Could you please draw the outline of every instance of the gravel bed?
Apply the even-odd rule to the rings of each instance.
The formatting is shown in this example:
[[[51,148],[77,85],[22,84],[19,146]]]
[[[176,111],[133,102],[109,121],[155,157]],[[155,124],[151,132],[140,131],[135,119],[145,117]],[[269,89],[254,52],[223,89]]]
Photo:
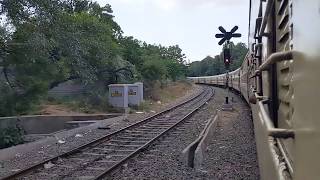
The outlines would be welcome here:
[[[106,179],[196,179],[209,178],[204,171],[197,171],[192,168],[187,167],[183,161],[181,152],[193,141],[196,139],[204,127],[209,117],[214,117],[216,110],[224,101],[224,90],[215,87],[215,96],[210,101],[185,123],[181,125],[175,130],[171,132],[161,140],[157,142],[147,150],[134,158],[130,160]]]
[[[237,97],[234,97],[235,103],[234,101],[233,105],[235,109],[234,116],[237,118],[227,119],[223,119],[218,121],[213,136],[214,137],[211,141],[208,147],[208,155],[204,164],[204,169],[208,170],[208,175],[217,179],[228,179],[232,180],[237,179],[246,179],[250,180],[259,179],[259,171],[257,159],[256,149],[251,112],[248,106],[242,100]]]
[[[147,150],[141,154],[130,160],[105,179],[259,179],[258,168],[252,122],[249,108],[244,104],[243,100],[234,94],[230,93],[234,100],[235,107],[240,116],[227,123],[219,122],[219,128],[213,138],[208,149],[208,154],[201,170],[197,170],[187,167],[182,158],[182,153],[183,149],[196,139],[204,127],[206,122],[209,117],[214,117],[216,110],[223,104],[226,91],[219,88],[215,88],[215,97],[197,113],[184,124],[180,126],[178,131],[174,131],[170,133]],[[222,146],[229,148],[218,148]]]
[[[148,112],[150,113],[138,114],[130,114],[125,118],[119,118],[108,127],[108,129],[88,128],[83,129],[75,130],[64,139],[65,143],[58,143],[58,139],[51,137],[38,142],[32,142],[32,149],[25,149],[21,152],[17,150],[17,152],[14,157],[6,159],[1,159],[0,166],[0,178],[12,173],[20,170],[34,164],[72,149],[80,146],[100,137],[111,133],[122,128],[141,120],[146,117],[151,116],[157,112]],[[184,96],[172,102],[163,105],[158,109],[154,111],[158,112],[167,108],[172,107],[200,93],[204,89],[200,86],[193,86],[191,90],[187,92]],[[76,133],[82,135],[82,137],[75,137]],[[9,150],[15,151],[15,146]]]

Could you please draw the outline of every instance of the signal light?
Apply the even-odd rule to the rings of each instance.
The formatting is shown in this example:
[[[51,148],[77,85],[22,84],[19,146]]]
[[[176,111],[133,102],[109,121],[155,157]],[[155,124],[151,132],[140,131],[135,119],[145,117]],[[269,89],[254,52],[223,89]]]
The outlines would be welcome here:
[[[231,56],[230,49],[226,49],[228,48],[224,49],[224,63],[226,67],[229,67],[231,60]]]

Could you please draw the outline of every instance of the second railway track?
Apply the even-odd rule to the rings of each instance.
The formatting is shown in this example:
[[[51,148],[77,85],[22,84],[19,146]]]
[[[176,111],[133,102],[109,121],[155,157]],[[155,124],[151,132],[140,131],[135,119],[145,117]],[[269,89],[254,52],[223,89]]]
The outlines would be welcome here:
[[[101,179],[107,175],[113,170],[120,166],[129,159],[145,149],[169,131],[173,129],[193,114],[209,100],[214,94],[213,88],[208,87],[204,87],[204,90],[198,95],[178,105],[163,111],[134,124],[91,142],[82,146],[60,155],[44,161],[35,165],[3,178],[3,180],[10,179],[85,179]],[[49,168],[44,168],[45,165],[53,166]]]

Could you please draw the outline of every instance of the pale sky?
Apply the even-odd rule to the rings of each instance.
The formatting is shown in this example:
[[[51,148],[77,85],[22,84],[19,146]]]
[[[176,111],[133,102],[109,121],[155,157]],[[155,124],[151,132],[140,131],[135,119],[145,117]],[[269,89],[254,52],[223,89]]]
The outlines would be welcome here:
[[[234,40],[234,42],[242,42],[247,43],[248,23],[248,18],[249,0],[96,0],[102,5],[109,3],[113,9],[116,22],[120,25],[126,36],[133,36],[137,39],[144,41],[151,44],[161,44],[165,46],[178,44],[190,60],[193,61],[201,60],[208,55],[214,56],[220,52],[221,48],[218,44],[219,40],[214,37],[215,34],[221,32],[217,29],[221,25],[229,30],[235,25],[239,26],[238,32],[242,33],[242,37]]]

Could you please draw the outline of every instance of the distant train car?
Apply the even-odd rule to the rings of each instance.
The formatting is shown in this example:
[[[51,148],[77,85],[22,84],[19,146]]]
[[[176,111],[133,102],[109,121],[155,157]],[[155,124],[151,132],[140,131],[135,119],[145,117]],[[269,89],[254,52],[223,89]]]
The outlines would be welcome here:
[[[271,180],[278,179],[301,179],[316,180],[320,179],[320,135],[320,110],[319,106],[320,100],[320,40],[318,32],[320,32],[320,2],[315,0],[310,1],[292,0],[250,0],[249,39],[249,51],[240,68],[229,73],[229,83],[230,87],[240,92],[252,108],[261,179]],[[209,80],[202,83],[224,86],[227,78],[225,74],[206,77],[190,77],[195,83],[199,83],[198,78]]]

